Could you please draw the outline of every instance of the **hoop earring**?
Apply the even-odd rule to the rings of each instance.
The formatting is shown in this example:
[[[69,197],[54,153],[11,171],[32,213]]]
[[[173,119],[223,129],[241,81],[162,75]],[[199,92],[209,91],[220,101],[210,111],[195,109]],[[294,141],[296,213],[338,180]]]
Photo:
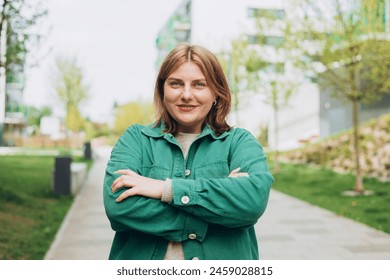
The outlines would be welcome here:
[[[217,102],[216,98],[213,103],[213,106],[216,106]]]

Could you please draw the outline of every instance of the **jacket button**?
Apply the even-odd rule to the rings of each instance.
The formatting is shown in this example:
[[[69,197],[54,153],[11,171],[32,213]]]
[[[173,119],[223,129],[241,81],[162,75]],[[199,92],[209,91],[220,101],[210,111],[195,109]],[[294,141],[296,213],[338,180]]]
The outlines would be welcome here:
[[[187,196],[183,196],[181,199],[181,202],[184,204],[188,204],[190,200],[191,199]]]
[[[196,234],[192,233],[188,235],[188,238],[192,240],[195,240],[197,238]]]
[[[193,257],[192,260],[199,260],[199,258],[197,257]]]
[[[185,176],[189,176],[191,173],[192,172],[188,169],[186,169],[185,172]]]

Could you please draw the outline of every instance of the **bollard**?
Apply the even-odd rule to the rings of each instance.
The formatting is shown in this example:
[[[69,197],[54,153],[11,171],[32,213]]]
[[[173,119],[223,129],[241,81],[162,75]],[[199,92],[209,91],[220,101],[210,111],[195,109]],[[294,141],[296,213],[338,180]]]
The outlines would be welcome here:
[[[84,157],[85,159],[89,159],[89,161],[92,157],[91,144],[90,142],[85,142],[84,145]]]
[[[53,174],[53,190],[55,194],[62,195],[70,195],[71,193],[71,166],[72,158],[68,156],[60,156],[55,158],[55,168]]]

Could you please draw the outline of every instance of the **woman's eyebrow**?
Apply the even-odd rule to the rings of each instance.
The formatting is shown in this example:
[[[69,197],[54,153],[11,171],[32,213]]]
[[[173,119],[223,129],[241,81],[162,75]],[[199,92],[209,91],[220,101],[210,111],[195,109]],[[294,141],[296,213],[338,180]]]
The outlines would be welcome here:
[[[169,77],[171,78],[167,78],[167,80],[171,80],[182,81],[182,79],[173,77]],[[198,78],[193,80],[191,81],[207,81],[206,78]]]
[[[179,81],[183,81],[181,79],[173,77],[169,77],[171,78],[167,78],[167,81],[172,80]]]

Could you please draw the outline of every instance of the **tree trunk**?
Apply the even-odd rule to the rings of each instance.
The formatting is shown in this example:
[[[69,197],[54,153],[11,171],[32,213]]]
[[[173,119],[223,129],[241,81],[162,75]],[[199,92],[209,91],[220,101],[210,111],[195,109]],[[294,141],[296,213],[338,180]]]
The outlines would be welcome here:
[[[279,161],[278,142],[279,144],[278,137],[278,107],[276,106],[274,106],[274,142],[275,146],[274,157],[274,172],[277,173],[280,171]]]
[[[4,24],[5,26],[6,24],[6,11],[7,7],[9,4],[9,0],[4,0],[4,1],[2,5],[2,10],[0,14],[0,42],[2,39],[3,34],[6,38],[6,32],[3,33]],[[6,48],[2,49],[0,45],[0,57],[3,56],[5,56],[5,52]],[[5,62],[1,61],[0,62],[0,67],[5,67]],[[4,66],[3,64],[4,62]]]
[[[4,0],[2,6],[2,10],[0,14],[0,146],[3,146],[5,144],[4,137],[5,123],[4,125],[5,119],[6,97],[5,95],[6,81],[6,43],[7,23],[5,13],[6,8],[8,4],[8,0]]]
[[[235,105],[234,108],[235,120],[237,128],[238,127],[240,126],[239,114],[238,110],[238,106]]]
[[[353,147],[354,153],[356,178],[355,185],[355,191],[358,193],[363,193],[364,191],[363,183],[360,164],[359,157],[360,159],[359,150],[359,125],[358,118],[359,120],[358,113],[359,115],[358,108],[358,99],[355,97],[353,100]]]
[[[233,106],[236,120],[234,121],[236,121],[236,125],[239,126],[240,126],[239,115],[238,108],[239,110],[239,101],[238,94],[239,94],[238,90],[234,90],[233,97]]]

